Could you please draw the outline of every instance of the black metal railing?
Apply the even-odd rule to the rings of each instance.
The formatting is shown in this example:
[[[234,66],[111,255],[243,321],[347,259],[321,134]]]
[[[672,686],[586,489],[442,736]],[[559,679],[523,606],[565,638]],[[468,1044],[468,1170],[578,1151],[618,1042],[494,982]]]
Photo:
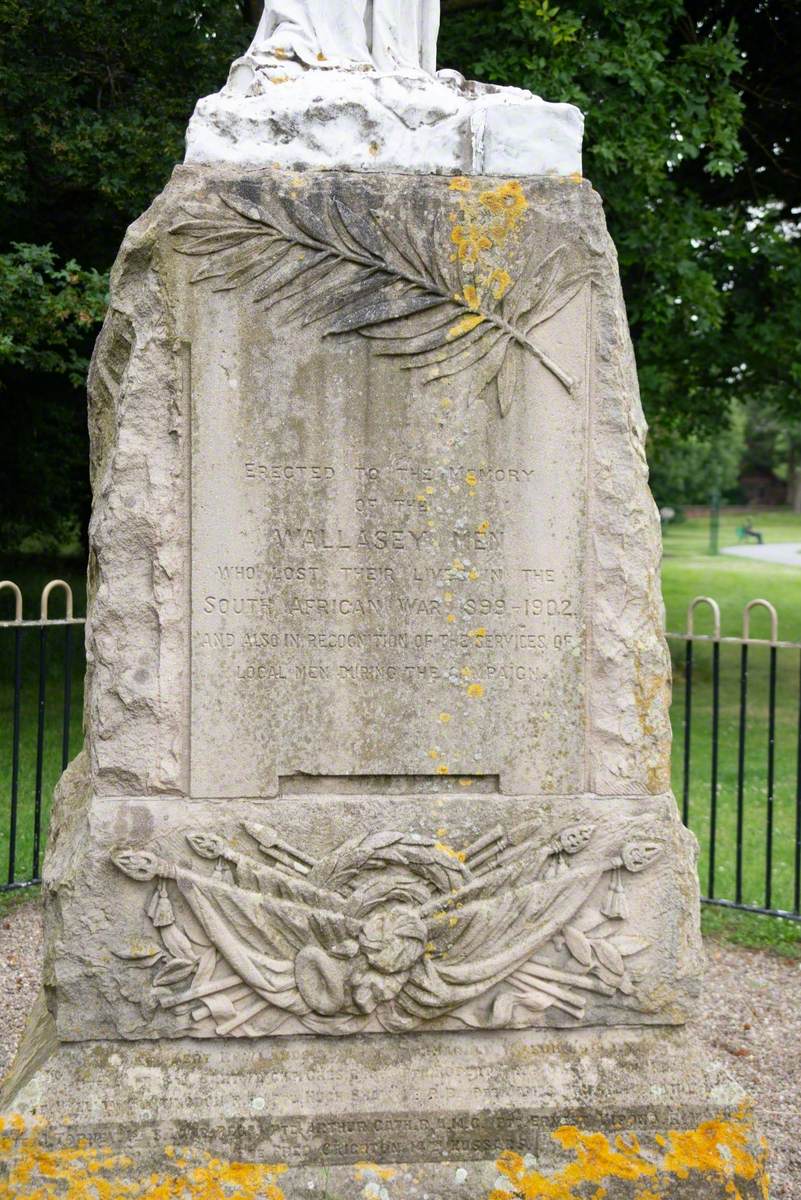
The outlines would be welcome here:
[[[755,599],[744,607],[741,637],[722,636],[720,607],[711,597],[696,597],[689,605],[685,633],[667,633],[670,643],[685,643],[675,662],[678,687],[674,688],[675,759],[680,761],[682,821],[698,835],[701,849],[700,873],[705,902],[717,905],[801,922],[801,643],[779,641],[777,611],[767,600]],[[766,611],[771,631],[766,639],[751,636],[751,618],[756,609]],[[712,633],[700,634],[695,631],[695,611],[705,605],[712,617]]]
[[[697,834],[701,850],[699,865],[702,892],[706,903],[801,921],[801,643],[779,641],[777,611],[765,600],[753,600],[744,609],[741,637],[722,637],[720,607],[709,597],[696,597],[689,606],[685,632],[667,634],[674,654],[674,778],[684,823]],[[73,695],[82,686],[83,658],[75,632],[85,621],[73,615],[72,591],[63,580],[52,580],[42,591],[39,618],[24,621],[21,590],[13,582],[0,582],[0,589],[13,592],[14,618],[0,623],[0,892],[27,887],[39,882],[50,793],[81,737]],[[770,624],[769,638],[751,637],[752,615],[758,610],[766,611]],[[59,619],[49,617],[49,599],[55,590],[65,594],[65,616]],[[694,626],[699,608],[711,615],[711,632],[699,634]]]
[[[0,737],[0,778],[6,785],[0,799],[0,813],[5,818],[0,826],[0,844],[5,852],[0,863],[0,891],[9,891],[39,884],[49,796],[57,776],[69,763],[73,728],[73,679],[76,667],[82,671],[82,656],[76,664],[75,628],[84,626],[84,619],[73,616],[73,592],[65,580],[51,580],[42,591],[38,619],[23,620],[23,597],[18,585],[10,581],[0,581],[0,592],[11,591],[14,599],[14,619],[0,621],[0,663],[10,667],[10,693],[5,679],[0,681],[0,712],[10,714],[7,755],[4,735]],[[56,619],[49,615],[50,597],[55,590],[65,593],[65,617]],[[54,630],[61,632],[61,645],[57,658],[52,655]],[[51,702],[55,689],[58,699],[55,713]],[[23,773],[23,763],[30,768]],[[0,736],[6,732],[0,725]]]

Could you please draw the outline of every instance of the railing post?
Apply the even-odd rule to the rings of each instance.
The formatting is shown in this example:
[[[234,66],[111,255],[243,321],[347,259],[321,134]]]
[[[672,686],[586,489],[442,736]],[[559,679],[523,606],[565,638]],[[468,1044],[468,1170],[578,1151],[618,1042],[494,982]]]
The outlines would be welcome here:
[[[690,731],[692,692],[691,674],[693,661],[692,647],[695,636],[694,624],[695,612],[699,605],[706,605],[711,609],[713,618],[713,693],[712,750],[712,773],[710,803],[709,888],[710,896],[714,895],[714,885],[716,854],[717,816],[718,741],[719,733],[719,660],[721,625],[720,609],[716,601],[710,597],[698,596],[693,599],[688,607],[686,625],[686,660],[688,671],[685,687],[685,755],[683,765],[683,818],[685,825],[689,825],[690,769]]]
[[[16,852],[19,788],[21,715],[21,683],[23,599],[20,588],[10,580],[0,581],[0,591],[11,590],[15,597],[13,681],[12,734],[11,774],[11,786],[9,820],[10,824],[9,833],[8,863],[7,884],[14,885],[16,873]]]

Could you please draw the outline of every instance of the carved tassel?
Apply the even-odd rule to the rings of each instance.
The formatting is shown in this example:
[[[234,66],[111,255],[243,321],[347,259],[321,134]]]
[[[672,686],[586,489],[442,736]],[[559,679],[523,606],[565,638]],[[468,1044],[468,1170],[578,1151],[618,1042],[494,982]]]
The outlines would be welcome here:
[[[601,911],[604,916],[610,919],[626,919],[629,915],[629,908],[620,869],[616,868],[612,871],[609,890]]]
[[[226,860],[222,857],[218,857],[215,863],[213,875],[214,881],[218,883],[233,884],[233,874]]]
[[[168,894],[166,880],[160,879],[157,888],[154,893],[147,911],[154,926],[160,928],[172,925],[175,921],[174,911]]]
[[[564,856],[560,850],[549,858],[544,872],[542,876],[543,880],[551,880],[558,879],[568,868]]]

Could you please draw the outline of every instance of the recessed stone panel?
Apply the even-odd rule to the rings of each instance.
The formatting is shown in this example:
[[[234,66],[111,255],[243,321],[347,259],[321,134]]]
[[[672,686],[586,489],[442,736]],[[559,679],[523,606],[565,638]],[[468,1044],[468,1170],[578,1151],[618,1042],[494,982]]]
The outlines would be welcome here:
[[[460,323],[481,321],[458,304],[441,304],[423,324],[415,313],[377,326],[381,339],[356,331],[328,337],[332,316],[304,324],[305,307],[288,301],[265,309],[245,287],[213,292],[214,280],[187,285],[192,301],[186,332],[192,359],[192,794],[200,797],[275,796],[285,776],[498,776],[503,792],[576,793],[586,786],[587,473],[592,270],[531,212],[524,188],[479,183],[476,193],[400,182],[376,204],[347,180],[305,183],[298,196],[266,188],[257,198],[277,222],[306,226],[309,211],[338,209],[369,226],[391,265],[397,258],[390,231],[428,223],[434,270],[450,276],[449,293],[477,291],[493,272],[513,298],[515,275],[536,250],[568,279],[585,271],[536,331],[536,346],[570,381],[568,387],[533,353],[508,338],[507,356],[518,372],[500,409],[497,384],[484,383],[485,362],[499,339],[468,334],[462,355],[476,364],[440,379],[429,355],[381,354],[444,320],[443,349]],[[465,265],[453,236],[465,212],[465,196],[489,217],[472,216],[462,236],[480,239],[497,220],[510,226],[500,245]],[[360,283],[360,270],[352,265],[331,283],[332,296]],[[515,218],[493,215],[509,203]],[[439,370],[460,365],[454,352]]]

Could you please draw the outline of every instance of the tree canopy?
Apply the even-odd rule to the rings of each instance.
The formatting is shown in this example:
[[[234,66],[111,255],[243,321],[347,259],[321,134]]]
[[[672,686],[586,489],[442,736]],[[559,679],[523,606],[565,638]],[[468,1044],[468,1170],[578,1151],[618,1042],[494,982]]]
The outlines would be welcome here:
[[[702,437],[726,422],[733,397],[742,397],[790,421],[801,412],[801,246],[798,240],[801,167],[801,104],[795,82],[795,49],[801,40],[801,12],[794,0],[457,0],[445,0],[439,60],[471,77],[527,87],[548,99],[573,101],[586,112],[585,173],[601,193],[618,250],[647,414],[658,428]],[[127,224],[149,204],[182,156],[183,133],[197,97],[221,87],[230,62],[246,45],[261,4],[252,0],[62,0],[51,6],[28,0],[0,0],[0,313],[0,420],[9,435],[0,459],[0,543],[42,527],[57,533],[85,509],[85,415],[80,380],[104,302],[104,280]],[[31,462],[59,508],[36,508],[25,495]]]

